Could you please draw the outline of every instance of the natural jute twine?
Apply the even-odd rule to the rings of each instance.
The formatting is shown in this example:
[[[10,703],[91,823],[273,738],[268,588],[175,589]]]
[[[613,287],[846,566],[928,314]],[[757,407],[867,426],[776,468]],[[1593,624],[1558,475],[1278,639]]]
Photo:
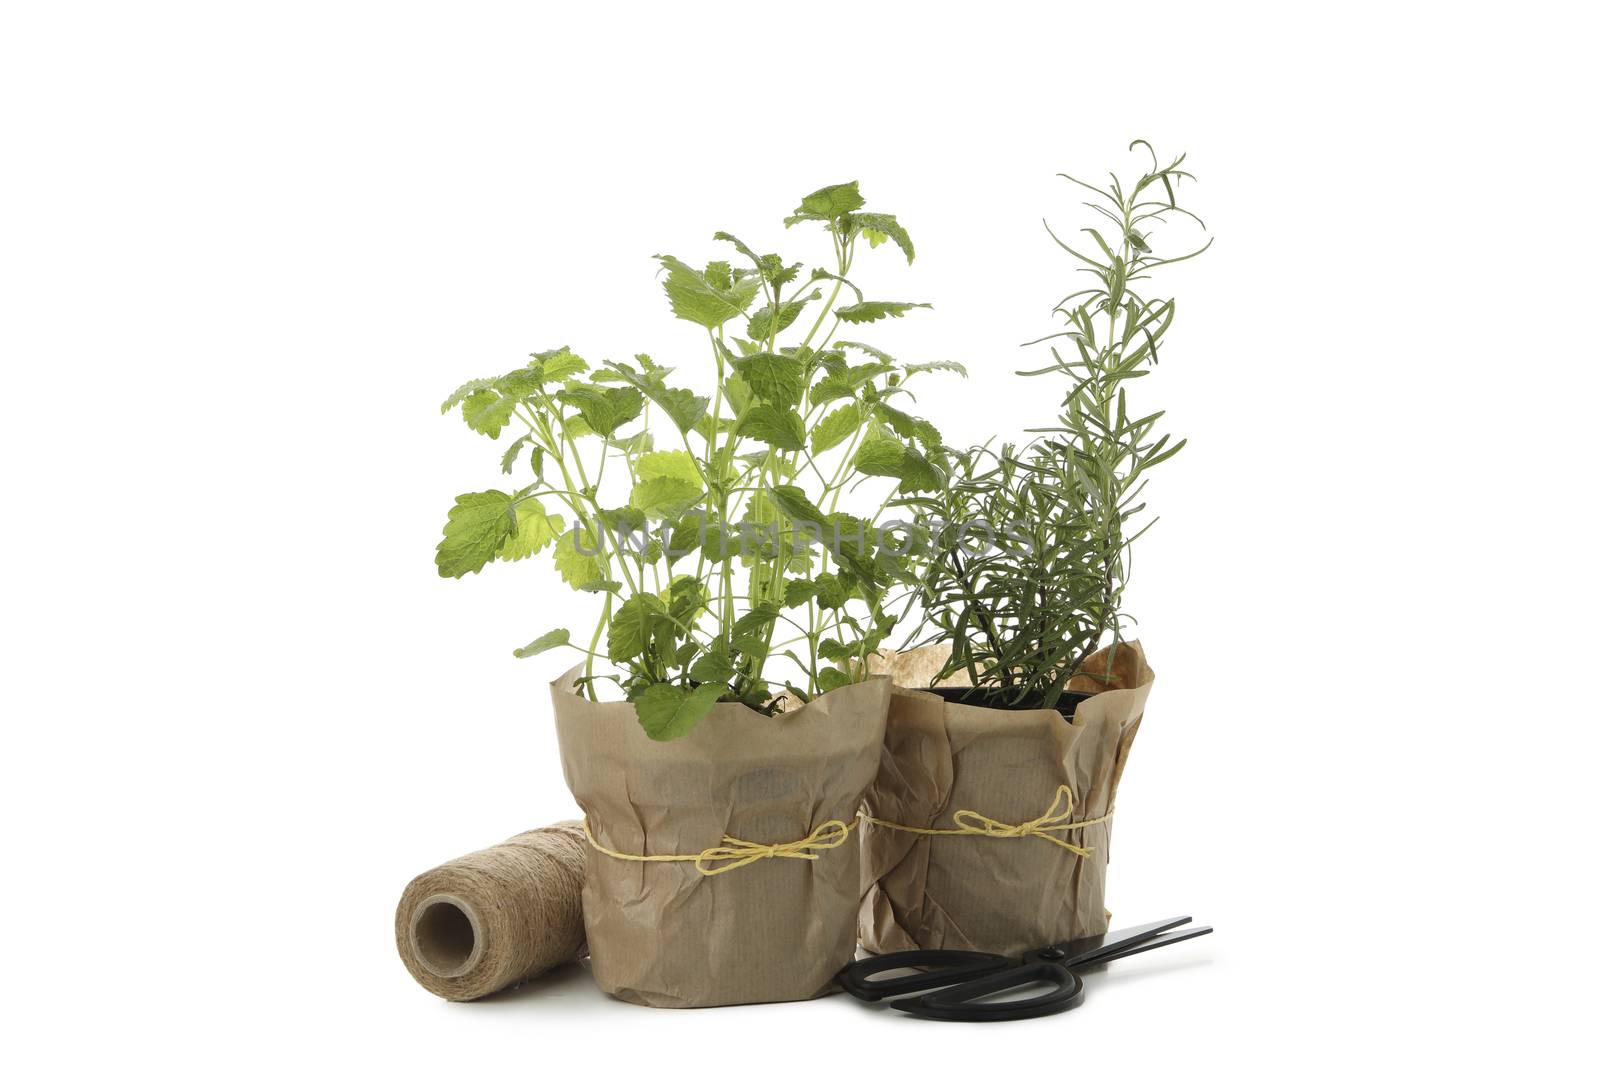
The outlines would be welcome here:
[[[789,858],[816,861],[817,853],[839,847],[847,840],[858,819],[847,824],[837,818],[820,823],[807,837],[795,841],[773,844],[752,842],[725,835],[722,843],[692,854],[637,854],[618,851],[601,844],[584,825],[584,831],[590,844],[598,851],[614,859],[643,862],[692,862],[699,874],[709,877],[725,873],[764,859]]]
[[[400,956],[416,981],[435,995],[457,1001],[474,1000],[525,980],[558,965],[579,959],[585,943],[581,906],[585,833],[581,822],[566,822],[518,835],[504,843],[445,863],[415,878],[404,891],[396,913],[396,939]]]
[[[873,825],[926,836],[983,836],[995,838],[1014,838],[1033,837],[1045,840],[1081,857],[1089,857],[1093,851],[1092,847],[1079,845],[1060,838],[1055,834],[1099,824],[1111,819],[1113,812],[1088,820],[1070,821],[1075,802],[1070,787],[1063,784],[1058,789],[1051,806],[1038,818],[1019,824],[1009,824],[967,809],[959,810],[951,817],[956,826],[948,828],[915,827],[861,814],[860,819]]]

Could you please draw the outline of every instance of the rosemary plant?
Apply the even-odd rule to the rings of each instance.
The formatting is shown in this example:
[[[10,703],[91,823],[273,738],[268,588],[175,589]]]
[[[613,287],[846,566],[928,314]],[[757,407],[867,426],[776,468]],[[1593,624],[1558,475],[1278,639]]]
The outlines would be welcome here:
[[[859,249],[892,242],[912,262],[912,239],[893,215],[868,212],[855,182],[812,192],[785,222],[817,224],[828,237],[828,262],[802,278],[802,264],[755,251],[731,233],[715,234],[740,257],[695,268],[670,254],[657,257],[673,315],[697,326],[716,380],[709,396],[667,384],[672,371],[645,354],[592,367],[567,348],[541,353],[511,373],[466,383],[444,403],[445,412],[459,406],[468,427],[493,439],[512,426],[521,431],[502,457],[502,471],[526,484],[461,495],[451,510],[435,560],[442,577],[478,572],[489,560],[520,561],[550,548],[557,571],[572,587],[601,597],[598,624],[582,645],[564,628],[553,629],[516,652],[522,658],[565,646],[585,655],[581,683],[592,700],[597,679],[615,680],[653,738],[667,739],[685,734],[718,700],[735,700],[771,714],[785,694],[804,700],[865,677],[864,661],[896,624],[884,609],[887,595],[908,576],[898,560],[901,540],[846,510],[846,489],[878,476],[897,480],[880,494],[937,489],[937,473],[925,453],[941,444],[935,427],[891,404],[917,374],[960,367],[944,363],[904,365],[875,347],[838,334],[928,305],[867,299],[850,276]]]
[[[1109,223],[1083,230],[1093,242],[1082,250],[1048,233],[1093,281],[1055,306],[1065,328],[1028,344],[1049,343],[1052,362],[1023,376],[1061,374],[1067,381],[1057,425],[1025,448],[940,450],[933,460],[950,475],[937,491],[903,498],[933,535],[922,548],[923,582],[917,594],[927,617],[911,643],[949,642],[954,650],[942,678],[965,677],[974,697],[1005,706],[1055,707],[1070,679],[1108,636],[1119,642],[1128,617],[1121,608],[1134,544],[1155,520],[1141,521],[1146,474],[1184,447],[1155,429],[1164,412],[1130,415],[1126,383],[1151,373],[1176,313],[1173,298],[1147,298],[1139,290],[1156,269],[1200,255],[1210,243],[1178,256],[1161,256],[1152,247],[1151,227],[1178,217],[1201,221],[1177,203],[1177,188],[1188,174],[1181,155],[1163,167],[1147,141],[1129,145],[1149,152],[1152,166],[1128,187],[1113,174],[1105,189],[1062,174],[1095,196],[1085,204]]]

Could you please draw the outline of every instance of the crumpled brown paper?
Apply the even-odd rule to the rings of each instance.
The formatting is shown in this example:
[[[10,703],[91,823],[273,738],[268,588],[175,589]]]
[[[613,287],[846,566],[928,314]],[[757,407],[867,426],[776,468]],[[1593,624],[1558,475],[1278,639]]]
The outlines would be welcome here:
[[[660,743],[645,736],[631,703],[591,703],[574,692],[577,667],[551,685],[564,774],[596,840],[615,851],[638,855],[695,855],[729,836],[766,845],[803,840],[827,820],[854,821],[863,793],[877,771],[890,690],[888,678],[875,678],[833,691],[796,710],[768,718],[740,704],[721,703],[683,738]],[[688,1007],[807,999],[831,991],[833,976],[854,957],[861,867],[856,828],[837,848],[815,851],[815,859],[769,857],[711,877],[698,872],[693,862],[645,862],[614,858],[587,846],[582,909],[594,975],[603,990],[625,1001],[652,1006]]]
[[[1137,641],[1095,652],[1070,688],[1097,693],[1077,706],[1071,725],[1055,710],[1003,710],[954,703],[908,686],[925,685],[948,651],[912,663],[873,663],[895,678],[882,760],[865,802],[871,816],[913,827],[953,827],[955,813],[964,809],[1015,826],[1044,815],[1062,784],[1070,786],[1074,800],[1073,821],[1096,819],[1109,811],[1154,678]],[[928,836],[864,823],[860,941],[877,954],[917,948],[949,948],[1015,954],[1057,942],[1107,931],[1104,894],[1111,821],[1055,835],[1093,851],[1085,858],[1036,837]]]

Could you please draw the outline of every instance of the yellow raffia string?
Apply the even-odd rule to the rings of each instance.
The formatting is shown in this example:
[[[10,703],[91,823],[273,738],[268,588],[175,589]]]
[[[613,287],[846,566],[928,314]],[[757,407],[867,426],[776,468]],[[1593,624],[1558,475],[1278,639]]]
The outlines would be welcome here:
[[[957,811],[953,817],[955,828],[931,828],[910,826],[861,814],[861,819],[874,825],[928,836],[957,835],[973,835],[1002,838],[1038,837],[1082,857],[1087,857],[1093,853],[1093,847],[1076,845],[1053,834],[1095,825],[1109,820],[1114,812],[1089,820],[1069,821],[1075,805],[1071,788],[1063,783],[1059,788],[1049,809],[1038,818],[1016,825],[1008,824],[968,809]]]
[[[762,844],[725,836],[721,845],[710,847],[696,854],[670,855],[643,855],[620,852],[599,844],[585,821],[584,828],[588,841],[597,851],[616,859],[646,862],[693,862],[697,871],[704,876],[712,876],[727,872],[761,860],[775,858],[795,858],[815,862],[817,851],[833,849],[844,843],[859,821],[859,817],[847,824],[835,818],[818,825],[805,839],[777,844]]]

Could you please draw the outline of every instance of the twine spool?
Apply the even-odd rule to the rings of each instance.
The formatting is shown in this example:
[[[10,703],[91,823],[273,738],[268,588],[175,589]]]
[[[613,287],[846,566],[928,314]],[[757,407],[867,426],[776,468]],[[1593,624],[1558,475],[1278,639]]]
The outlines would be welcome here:
[[[396,940],[401,959],[417,982],[435,995],[457,1002],[476,999],[518,983],[583,955],[584,935],[581,905],[585,842],[583,823],[573,821],[523,833],[503,843],[447,862],[413,879],[402,895],[396,914]]]

